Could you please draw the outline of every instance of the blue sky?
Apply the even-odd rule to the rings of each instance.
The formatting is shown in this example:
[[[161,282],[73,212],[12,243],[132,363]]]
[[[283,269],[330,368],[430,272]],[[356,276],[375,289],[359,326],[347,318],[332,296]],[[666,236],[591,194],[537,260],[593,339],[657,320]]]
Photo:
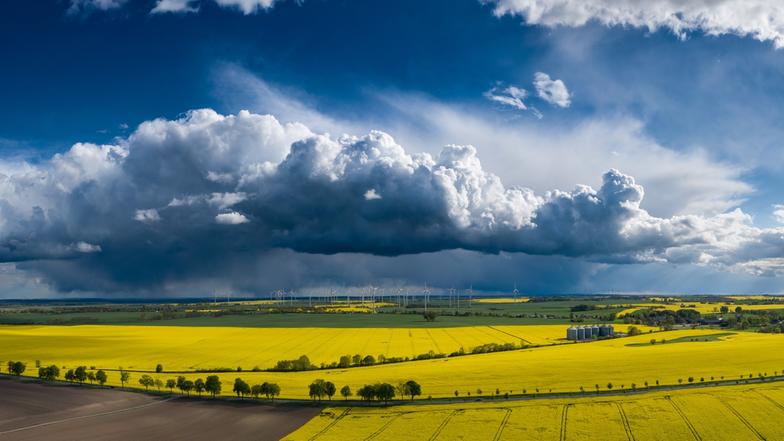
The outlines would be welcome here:
[[[252,294],[282,288],[314,291],[330,285],[471,285],[490,291],[503,290],[514,282],[529,292],[661,292],[781,292],[784,251],[775,205],[781,204],[784,74],[781,10],[769,9],[771,28],[760,28],[743,14],[743,3],[731,0],[679,10],[667,0],[656,0],[638,10],[602,8],[602,0],[587,1],[585,24],[557,7],[537,18],[526,8],[556,6],[560,0],[435,1],[193,1],[186,4],[197,11],[151,13],[159,1],[77,0],[7,3],[0,17],[0,101],[0,169],[8,179],[2,198],[4,261],[0,282],[11,296],[105,294],[174,295],[187,290],[226,290]],[[445,144],[473,145],[484,173],[495,175],[508,188],[524,188],[540,199],[521,205],[509,194],[512,216],[494,200],[466,208],[467,221],[456,211],[438,212],[451,196],[415,193],[422,188],[369,172],[367,202],[394,203],[380,188],[395,188],[395,204],[376,212],[348,202],[303,201],[297,216],[285,220],[295,207],[268,220],[262,196],[283,182],[262,182],[249,189],[228,175],[246,173],[247,162],[225,169],[225,157],[201,171],[210,176],[202,194],[237,194],[234,204],[216,203],[207,218],[241,225],[210,248],[229,264],[204,276],[199,248],[212,234],[192,212],[193,230],[178,236],[164,230],[166,201],[145,198],[154,191],[139,182],[191,182],[193,170],[178,167],[182,162],[207,160],[190,150],[187,161],[173,152],[185,147],[165,142],[152,148],[149,122],[158,118],[192,129],[198,124],[187,116],[192,109],[213,109],[217,115],[272,114],[280,124],[301,123],[306,129],[286,128],[284,148],[313,134],[366,136],[372,129],[386,132],[410,154],[428,153],[436,159]],[[555,204],[547,191],[571,192],[580,184],[598,190],[609,181],[602,175],[614,168],[645,189],[632,227],[658,225],[631,241],[617,218],[599,216],[589,229],[542,210]],[[328,235],[347,220],[327,216],[311,231],[302,232],[291,223],[306,213],[328,213],[339,207],[358,207],[353,230]],[[416,215],[450,227],[434,236],[420,236],[423,225],[378,231]],[[563,103],[541,96],[533,79],[544,73],[568,99]],[[127,211],[135,235],[112,231],[104,211]],[[683,18],[687,29],[638,27],[639,16],[665,23],[672,12]],[[160,167],[160,174],[127,175],[139,154],[159,152],[145,158]],[[187,149],[207,149],[237,139],[237,133],[200,145],[216,128],[190,139]],[[32,170],[54,187],[23,194]],[[481,224],[490,209],[495,220],[510,216],[511,233]],[[164,236],[175,245],[164,250],[128,246]],[[97,154],[126,173],[118,179],[101,164],[79,162]],[[93,149],[79,157],[71,147],[78,143],[117,147],[117,153]],[[730,23],[714,17],[711,8],[741,8]],[[275,165],[285,152],[248,155]],[[183,190],[166,198],[193,201],[200,195]],[[552,226],[552,237],[520,232],[532,225],[542,231]],[[749,218],[730,222],[721,217],[738,209]],[[521,91],[516,105],[489,97],[510,97],[511,90]],[[123,263],[137,259],[151,266],[129,270]],[[272,258],[287,270],[265,270]],[[31,230],[27,227],[39,215],[44,226]],[[411,244],[386,245],[389,236]],[[625,27],[604,24],[620,17]],[[684,222],[695,230],[681,233]]]

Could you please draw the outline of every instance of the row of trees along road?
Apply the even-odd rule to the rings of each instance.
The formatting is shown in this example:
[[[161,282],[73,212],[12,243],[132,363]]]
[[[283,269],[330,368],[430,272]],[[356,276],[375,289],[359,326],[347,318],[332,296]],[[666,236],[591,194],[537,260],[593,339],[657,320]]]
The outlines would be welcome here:
[[[378,383],[371,385],[365,385],[357,391],[357,396],[367,401],[377,400],[386,403],[395,397],[396,391],[401,397],[410,397],[412,401],[416,396],[421,395],[421,387],[414,379],[401,383],[396,387],[388,383]],[[309,385],[309,395],[311,399],[320,401],[326,396],[330,401],[337,391],[337,389],[333,382],[318,379]],[[346,400],[354,394],[347,384],[340,389],[340,393]]]

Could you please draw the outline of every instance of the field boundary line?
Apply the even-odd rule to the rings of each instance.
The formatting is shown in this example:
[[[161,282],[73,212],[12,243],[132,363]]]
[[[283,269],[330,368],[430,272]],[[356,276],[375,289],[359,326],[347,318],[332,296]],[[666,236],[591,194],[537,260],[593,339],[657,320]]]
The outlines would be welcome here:
[[[510,336],[516,339],[518,339],[530,345],[534,344],[530,341],[521,337],[505,331],[499,329],[491,325],[487,325],[487,327],[496,331]]]
[[[669,395],[664,398],[670,403],[674,409],[681,417],[697,441],[703,441],[701,436],[691,422],[677,404],[673,401]]]
[[[310,436],[309,441],[313,441],[325,433],[335,425],[347,415],[352,409],[351,407],[347,407],[340,415],[338,415],[335,419],[322,429],[311,437]]]
[[[750,430],[761,440],[766,440],[766,437],[759,432],[748,420],[744,417],[730,404],[727,401],[719,399],[719,401],[739,419],[746,427]]]
[[[176,397],[168,398],[167,399],[159,400],[141,405],[93,414],[72,417],[25,426],[0,432],[0,435],[4,435],[37,428],[84,419],[104,416],[132,411],[152,406],[173,400]]]
[[[620,401],[616,401],[615,403],[617,407],[625,430],[629,441],[635,441],[635,438],[631,429],[629,421]]]
[[[505,408],[506,412],[499,426],[493,439],[495,441],[499,441],[512,412],[512,410],[508,408]]]
[[[399,412],[394,415],[387,420],[381,427],[369,435],[365,440],[368,441],[373,439],[379,435],[385,430],[398,418],[407,412]]]
[[[559,436],[560,441],[565,441],[566,439],[567,418],[568,408],[573,404],[565,404],[562,408],[561,421],[560,434],[560,438]]]
[[[456,414],[463,411],[462,409],[458,409],[448,414],[441,423],[436,429],[429,439],[429,441],[435,441],[438,437],[445,427]]]

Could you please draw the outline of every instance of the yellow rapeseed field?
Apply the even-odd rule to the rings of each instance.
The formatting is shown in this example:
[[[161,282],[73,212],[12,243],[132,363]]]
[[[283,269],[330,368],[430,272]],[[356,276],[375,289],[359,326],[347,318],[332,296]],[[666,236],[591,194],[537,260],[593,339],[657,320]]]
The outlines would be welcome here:
[[[173,371],[242,367],[245,371],[257,366],[263,369],[272,368],[278,360],[292,359],[306,354],[314,364],[336,362],[341,355],[384,355],[388,357],[412,357],[432,351],[439,353],[451,353],[463,347],[467,352],[477,346],[489,343],[540,344],[564,343],[566,325],[516,326],[486,326],[431,328],[263,328],[87,325],[80,326],[25,325],[21,326],[0,326],[0,360],[15,359],[30,361],[40,360],[69,366],[78,363],[101,368],[123,368],[138,370],[153,370],[158,363]]]
[[[527,303],[530,299],[527,297],[516,297],[518,298],[510,297],[502,297],[500,298],[477,298],[472,300],[473,303],[486,304],[498,304],[521,303]]]
[[[676,311],[682,309],[693,309],[697,311],[701,314],[716,313],[720,312],[721,306],[727,306],[730,311],[734,311],[736,307],[740,306],[744,310],[752,311],[755,310],[765,310],[784,309],[784,303],[770,304],[733,304],[721,302],[717,303],[693,302],[676,302],[674,303],[643,303],[631,305],[618,313],[619,317],[642,309],[649,308]]]
[[[609,382],[616,389],[643,388],[645,383],[676,384],[691,377],[696,382],[766,373],[770,375],[784,371],[784,363],[780,351],[784,336],[746,332],[740,332],[715,339],[706,338],[716,330],[679,330],[586,343],[564,344],[521,350],[354,368],[291,372],[228,372],[218,374],[225,384],[224,393],[231,394],[230,385],[237,376],[252,384],[268,381],[278,383],[282,389],[282,398],[307,398],[307,386],[316,379],[326,379],[341,387],[348,384],[355,391],[363,385],[381,381],[396,384],[413,378],[423,386],[423,396],[442,397],[476,395],[479,388],[484,396],[494,392],[520,394],[524,388],[527,394],[595,389],[606,389]],[[368,353],[367,348],[400,338],[412,344],[407,329],[275,329],[78,326],[70,327],[18,327],[0,327],[0,360],[40,361],[70,367],[82,365],[113,369],[119,366],[133,370],[151,370],[156,362],[164,363],[165,373],[153,375],[165,380],[180,374],[172,371],[195,366],[238,365],[251,366],[286,355],[297,356],[312,348],[310,356],[332,360],[341,353]],[[417,331],[431,336],[430,346],[437,342],[442,351],[447,342],[456,347],[455,338],[480,339],[494,329],[442,328]],[[680,342],[651,345],[648,341],[653,338]],[[111,371],[108,384],[119,385],[119,375]],[[132,372],[131,386],[138,387],[139,372]],[[203,378],[207,373],[185,373],[189,379]],[[375,333],[380,342],[367,337]],[[36,375],[31,368],[26,374]]]
[[[714,441],[777,440],[784,439],[784,427],[781,423],[784,412],[784,386],[779,383],[727,386],[615,396],[514,401],[495,399],[480,403],[464,403],[437,405],[398,406],[386,408],[361,407],[347,408],[328,408],[320,415],[284,439],[288,441],[312,440],[316,441],[373,439],[378,440],[475,440],[558,441],[568,440],[591,441],[665,441],[709,440]]]

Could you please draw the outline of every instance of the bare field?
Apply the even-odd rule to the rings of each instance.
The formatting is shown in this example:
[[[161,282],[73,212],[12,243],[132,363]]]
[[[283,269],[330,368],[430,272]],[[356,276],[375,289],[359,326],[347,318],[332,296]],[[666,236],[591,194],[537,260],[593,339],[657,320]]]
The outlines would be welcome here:
[[[142,439],[155,440],[277,440],[296,429],[320,412],[317,407],[265,406],[249,403],[204,400],[170,399],[125,391],[58,385],[40,384],[36,382],[0,377],[0,440],[73,440],[88,441],[93,440],[134,441]]]

